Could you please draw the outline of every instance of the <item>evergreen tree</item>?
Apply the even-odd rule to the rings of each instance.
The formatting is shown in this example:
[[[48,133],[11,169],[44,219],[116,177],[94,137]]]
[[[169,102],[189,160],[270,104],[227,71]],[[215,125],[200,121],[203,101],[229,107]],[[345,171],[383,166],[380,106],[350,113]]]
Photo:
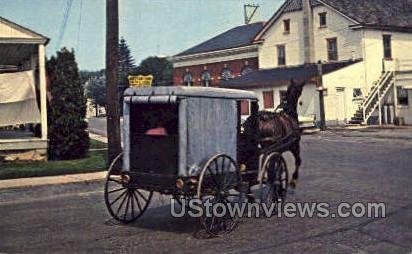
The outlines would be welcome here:
[[[163,57],[149,57],[144,59],[141,63],[137,68],[135,72],[136,75],[153,75],[154,79],[152,85],[153,86],[172,86],[172,77],[173,67],[172,63]]]
[[[50,59],[47,63],[47,67],[51,88],[51,98],[49,110],[49,155],[51,160],[61,160],[82,158],[86,156],[89,146],[89,138],[86,131],[87,125],[85,120],[86,112],[86,101],[84,95],[84,90],[81,82],[77,65],[75,58],[74,52],[64,48],[57,52],[57,56]]]
[[[118,71],[118,80],[119,94],[120,106],[121,104],[120,111],[121,115],[123,110],[123,106],[122,108],[123,101],[123,97],[122,97],[124,90],[128,88],[129,87],[128,80],[128,76],[132,74],[132,71],[136,68],[135,63],[135,61],[131,54],[131,52],[128,45],[127,46],[126,40],[122,37],[119,43],[118,49],[119,49]]]

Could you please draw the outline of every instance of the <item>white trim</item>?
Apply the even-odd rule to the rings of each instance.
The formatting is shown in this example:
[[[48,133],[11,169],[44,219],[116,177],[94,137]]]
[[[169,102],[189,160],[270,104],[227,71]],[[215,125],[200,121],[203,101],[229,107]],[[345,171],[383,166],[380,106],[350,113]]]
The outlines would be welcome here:
[[[45,36],[20,25],[11,21],[0,16],[0,22],[10,27],[28,35],[32,37],[32,39],[42,39],[48,41],[49,39]]]
[[[332,6],[328,4],[327,4],[321,0],[316,0],[325,6],[328,7],[336,12],[345,18],[354,23],[357,25],[361,24],[360,23],[352,18],[351,18],[348,16],[344,14]]]
[[[11,44],[9,43],[16,44],[47,44],[48,40],[44,38],[0,38],[0,44]]]
[[[185,67],[189,66],[207,64],[219,62],[231,61],[236,60],[251,58],[257,58],[259,54],[257,48],[254,51],[250,52],[229,54],[221,55],[215,55],[217,56],[210,55],[206,57],[199,59],[193,59],[193,58],[181,61],[175,62],[173,64],[173,68]]]
[[[172,59],[173,62],[182,61],[193,58],[205,57],[216,56],[223,54],[230,54],[235,53],[241,51],[252,51],[257,50],[258,46],[256,45],[249,45],[247,46],[239,47],[227,49],[213,51],[200,53],[193,54],[187,55],[177,56],[173,56]]]
[[[47,134],[47,97],[46,92],[47,94],[46,83],[45,58],[45,47],[42,43],[38,47],[39,78],[40,96],[40,105],[41,111],[40,109],[41,117],[41,128],[42,140],[47,140],[48,135]]]
[[[284,13],[284,9],[285,9],[290,0],[288,0],[284,2],[284,3],[278,10],[275,14],[267,23],[257,35],[255,36],[254,41],[258,42],[262,40],[262,38],[265,34]],[[327,4],[326,4],[321,0],[316,0],[320,3],[334,11],[355,24],[356,25],[357,25],[361,24],[357,21],[351,18],[339,11],[335,8]],[[311,5],[312,13],[314,8],[315,8],[320,6],[312,6]],[[298,10],[298,12],[300,11],[304,11],[302,10]]]
[[[263,39],[260,37],[264,36],[267,31],[277,20],[283,13],[283,12],[290,0],[286,0],[281,7],[280,6],[277,12],[276,12],[264,26],[259,33],[255,36],[254,41],[259,41]]]

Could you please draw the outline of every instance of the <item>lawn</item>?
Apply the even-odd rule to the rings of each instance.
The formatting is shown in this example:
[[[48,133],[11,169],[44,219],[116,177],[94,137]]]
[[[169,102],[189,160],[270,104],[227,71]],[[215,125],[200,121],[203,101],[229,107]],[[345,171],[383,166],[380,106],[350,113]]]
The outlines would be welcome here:
[[[8,163],[0,164],[0,179],[8,179],[28,177],[45,176],[91,172],[101,171],[106,169],[106,155],[107,151],[103,150],[99,150],[97,151],[89,151],[88,156],[82,159],[61,161],[36,162],[28,163]],[[91,139],[91,149],[102,149],[106,147],[106,144]]]

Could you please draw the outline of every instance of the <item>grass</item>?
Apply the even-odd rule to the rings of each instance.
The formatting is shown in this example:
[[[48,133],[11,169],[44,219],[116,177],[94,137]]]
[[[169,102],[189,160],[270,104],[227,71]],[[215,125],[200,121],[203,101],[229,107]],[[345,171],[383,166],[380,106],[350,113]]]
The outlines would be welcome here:
[[[83,173],[101,171],[107,168],[106,165],[106,151],[90,151],[86,158],[75,160],[59,161],[37,162],[28,163],[0,164],[0,179],[8,179],[28,177],[49,176],[66,174]],[[104,143],[97,141],[91,140],[92,146],[96,149],[103,148]]]
[[[105,149],[107,148],[107,144],[93,139],[90,139],[90,149]]]

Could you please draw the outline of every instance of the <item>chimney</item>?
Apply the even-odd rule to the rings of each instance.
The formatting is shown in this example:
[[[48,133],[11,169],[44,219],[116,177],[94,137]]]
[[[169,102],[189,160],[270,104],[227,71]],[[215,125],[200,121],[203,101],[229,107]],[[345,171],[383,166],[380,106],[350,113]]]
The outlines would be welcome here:
[[[313,63],[314,61],[314,43],[313,22],[313,14],[311,4],[311,0],[301,0],[302,1],[303,19],[303,25],[304,47],[304,62],[307,63]]]

